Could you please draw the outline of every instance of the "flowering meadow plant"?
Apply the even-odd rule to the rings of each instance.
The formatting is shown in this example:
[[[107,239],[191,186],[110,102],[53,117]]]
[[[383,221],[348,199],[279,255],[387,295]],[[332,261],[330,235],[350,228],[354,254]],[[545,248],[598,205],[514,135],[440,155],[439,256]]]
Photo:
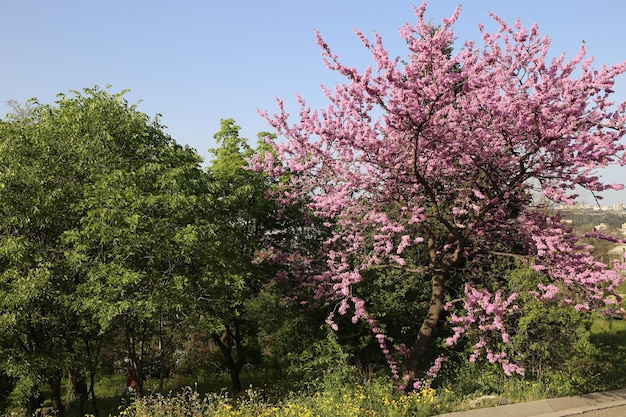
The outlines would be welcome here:
[[[284,265],[283,274],[298,280],[311,297],[334,308],[327,322],[336,329],[334,314],[351,314],[354,321],[368,321],[400,384],[408,389],[422,388],[422,380],[434,377],[442,359],[428,366],[427,351],[446,309],[453,332],[446,342],[453,345],[464,336],[473,336],[473,358],[484,356],[489,362],[501,364],[506,375],[525,373],[500,346],[508,344],[512,330],[506,317],[516,313],[517,292],[505,293],[504,276],[494,265],[504,262],[527,264],[545,278],[533,291],[538,300],[550,300],[583,311],[617,308],[616,286],[623,280],[622,270],[610,268],[594,259],[590,247],[581,243],[575,230],[545,209],[547,203],[573,204],[580,188],[595,194],[624,186],[603,183],[595,172],[601,167],[624,164],[625,103],[613,103],[610,99],[615,78],[626,71],[626,63],[595,69],[583,45],[572,59],[549,54],[550,39],[540,36],[537,24],[526,29],[519,20],[510,25],[494,14],[490,15],[500,28],[492,34],[479,24],[482,43],[455,44],[454,26],[461,8],[437,25],[427,22],[425,4],[415,9],[417,23],[399,29],[409,51],[405,57],[391,57],[377,33],[372,41],[355,31],[373,57],[373,66],[361,71],[343,64],[318,33],[317,40],[328,68],[344,76],[347,82],[324,90],[330,105],[325,109],[313,110],[298,96],[301,108],[295,123],[279,99],[277,115],[263,114],[280,136],[270,142],[276,151],[254,161],[256,168],[286,179],[277,195],[285,205],[304,201],[312,214],[323,219],[331,234],[320,251],[312,254],[271,252]],[[430,293],[423,296],[427,308],[405,345],[397,342],[404,369],[396,369],[396,353],[367,309],[367,300],[354,294],[366,271],[404,270],[403,279],[430,282]]]
[[[180,416],[243,417],[358,417],[369,416],[376,417],[427,416],[443,411],[436,390],[428,389],[408,395],[399,395],[388,387],[380,384],[370,384],[366,387],[338,387],[333,391],[324,391],[309,395],[298,395],[276,403],[267,401],[259,397],[259,393],[248,389],[243,395],[236,399],[221,395],[202,396],[191,390],[186,390],[175,396],[158,396],[139,399],[119,413],[119,417],[176,417]]]

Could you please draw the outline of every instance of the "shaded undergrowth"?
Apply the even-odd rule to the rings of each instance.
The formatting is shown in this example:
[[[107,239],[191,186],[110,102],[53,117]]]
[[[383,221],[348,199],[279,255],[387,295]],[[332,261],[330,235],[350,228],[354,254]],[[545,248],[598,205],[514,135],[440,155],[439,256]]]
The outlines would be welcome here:
[[[546,398],[617,389],[626,387],[626,322],[621,320],[596,320],[591,328],[591,346],[584,356],[572,358],[559,369],[550,369],[525,377],[505,377],[497,367],[483,364],[455,363],[454,370],[436,381],[432,388],[407,395],[398,393],[387,378],[378,377],[364,383],[346,379],[346,369],[329,369],[318,383],[306,389],[293,390],[294,383],[280,375],[250,370],[244,375],[244,384],[250,388],[238,395],[229,391],[228,375],[210,375],[199,372],[195,375],[176,375],[166,381],[163,393],[158,393],[158,382],[150,379],[146,384],[148,394],[141,399],[122,395],[125,375],[117,374],[104,377],[95,384],[100,416],[157,417],[200,416],[233,417],[256,416],[274,417],[293,416],[303,417],[310,416],[378,416],[382,417],[417,416],[430,416],[452,411],[536,400]],[[78,407],[73,399],[66,396],[68,417],[78,416]],[[23,415],[18,406],[4,415]],[[85,411],[91,414],[90,404],[85,404]],[[47,401],[43,407],[50,407]]]

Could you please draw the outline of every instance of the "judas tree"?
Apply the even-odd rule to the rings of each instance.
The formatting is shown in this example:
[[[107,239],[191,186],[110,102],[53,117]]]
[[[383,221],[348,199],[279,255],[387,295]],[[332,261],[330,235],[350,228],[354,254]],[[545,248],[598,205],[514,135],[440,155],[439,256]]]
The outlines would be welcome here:
[[[525,29],[519,20],[511,26],[493,14],[498,30],[491,33],[479,24],[482,43],[467,42],[452,49],[455,38],[453,27],[461,9],[437,26],[425,21],[425,4],[416,9],[417,25],[404,25],[399,31],[409,51],[404,59],[391,57],[377,33],[372,41],[356,30],[364,46],[370,51],[375,65],[362,71],[343,64],[318,33],[317,38],[327,67],[346,78],[332,90],[323,88],[330,105],[324,109],[312,110],[300,96],[299,120],[293,122],[280,99],[278,115],[262,114],[283,138],[272,142],[279,159],[257,159],[257,166],[278,175],[289,171],[290,179],[279,192],[283,203],[308,200],[307,207],[317,216],[325,218],[333,235],[324,242],[324,250],[298,263],[299,279],[318,299],[334,307],[334,314],[352,314],[352,321],[368,321],[402,386],[418,389],[423,377],[434,376],[442,358],[432,365],[427,354],[435,330],[445,315],[452,326],[448,344],[454,344],[462,335],[472,336],[473,360],[482,355],[492,363],[500,363],[507,374],[524,372],[507,350],[512,321],[506,318],[519,312],[515,304],[519,291],[503,291],[506,274],[498,266],[507,260],[521,261],[541,273],[543,279],[531,293],[539,300],[549,300],[581,310],[615,307],[616,298],[610,296],[621,279],[619,272],[596,261],[574,232],[546,210],[547,203],[572,204],[581,188],[599,196],[603,190],[623,188],[601,182],[596,170],[611,164],[623,164],[624,145],[620,144],[626,120],[626,105],[610,102],[615,77],[626,71],[626,63],[594,70],[583,45],[571,60],[562,55],[552,58],[549,39],[539,34],[537,25]],[[359,293],[359,284],[375,270],[400,269],[399,278],[413,283],[430,282],[423,313],[405,344],[396,346],[404,356],[404,373],[395,367],[386,339]],[[336,328],[332,313],[327,322]]]

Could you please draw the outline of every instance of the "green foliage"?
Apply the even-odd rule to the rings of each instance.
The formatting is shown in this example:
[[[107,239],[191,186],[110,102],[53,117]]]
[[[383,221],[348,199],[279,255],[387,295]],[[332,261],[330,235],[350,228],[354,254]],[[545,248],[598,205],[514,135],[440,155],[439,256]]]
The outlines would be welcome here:
[[[380,417],[427,416],[446,411],[437,399],[435,390],[430,390],[406,395],[398,394],[390,384],[377,382],[366,385],[338,385],[310,395],[293,396],[280,400],[273,400],[265,398],[262,392],[250,390],[235,398],[214,394],[202,396],[193,390],[186,390],[177,395],[169,397],[159,396],[138,400],[121,412],[119,416],[138,417],[193,416],[234,417],[260,416],[269,417],[351,417],[374,416]]]
[[[202,317],[195,336],[200,339],[208,340],[222,352],[224,365],[230,370],[234,389],[240,390],[239,373],[246,364],[259,364],[262,351],[268,353],[273,350],[266,333],[262,335],[261,330],[269,327],[259,309],[259,295],[276,273],[276,267],[263,261],[262,253],[267,249],[294,239],[295,231],[304,224],[303,216],[294,208],[285,209],[268,196],[277,182],[270,175],[249,169],[249,159],[270,149],[261,141],[255,150],[239,134],[240,127],[231,119],[221,120],[220,130],[214,135],[218,147],[210,150],[214,157],[207,167],[213,206],[214,238],[211,243],[219,249],[211,266],[197,283],[196,293],[201,302],[197,304],[197,317]],[[260,133],[259,139],[268,134]],[[278,366],[280,361],[273,361]]]
[[[455,372],[453,377],[448,377],[438,381],[437,392],[446,393],[447,407],[451,409],[464,409],[470,407],[485,407],[510,403],[525,402],[554,397],[557,386],[551,386],[547,379],[535,379],[516,376],[508,377],[504,375],[498,365],[486,364],[473,364],[466,361],[455,364]]]
[[[355,295],[368,301],[367,305],[368,311],[374,318],[378,327],[385,335],[389,347],[402,345],[410,346],[415,339],[418,330],[414,324],[422,321],[426,313],[430,299],[430,276],[395,268],[373,269],[362,273],[363,281],[354,291]],[[361,372],[366,379],[374,370],[388,367],[386,360],[381,353],[379,345],[375,338],[370,325],[363,321],[356,326],[347,322],[341,328],[340,339],[354,355],[361,367]],[[413,255],[406,256],[412,261],[424,255],[416,248],[411,248],[406,251],[414,251]],[[401,363],[404,358],[398,356],[397,360]],[[407,269],[412,269],[415,265],[409,265]],[[346,337],[352,335],[352,339]]]
[[[281,293],[276,281],[270,281],[261,289],[257,295],[246,302],[246,310],[250,318],[254,317],[257,327],[256,337],[262,353],[264,367],[276,370],[282,374],[284,378],[288,377],[286,371],[291,360],[297,353],[307,349],[313,342],[319,338],[319,317],[311,319],[309,315],[305,314],[286,302],[286,297]]]
[[[597,318],[591,328],[591,341],[597,349],[584,360],[575,362],[565,371],[571,374],[575,373],[580,384],[577,384],[575,388],[583,392],[589,392],[620,389],[626,386],[626,375],[623,371],[626,360],[626,323],[623,319]]]
[[[36,391],[38,385],[53,380],[59,381],[71,368],[82,373],[95,372],[97,361],[93,356],[107,331],[121,324],[127,335],[148,334],[165,315],[171,319],[188,301],[182,287],[207,259],[206,252],[198,249],[212,247],[199,243],[210,236],[210,228],[203,220],[205,212],[206,178],[200,166],[201,159],[193,149],[176,145],[156,119],[152,121],[123,99],[124,92],[114,94],[96,88],[59,96],[55,105],[42,105],[32,99],[28,111],[0,122],[0,288],[0,319],[2,367],[10,376],[17,378],[17,387],[25,397]]]
[[[337,335],[329,328],[326,327],[326,338],[313,342],[311,346],[303,351],[291,355],[291,362],[288,370],[290,374],[297,377],[296,388],[306,389],[314,392],[338,386],[353,384],[357,381],[357,377],[356,368],[350,365],[350,355],[346,353],[338,341]]]
[[[254,151],[238,133],[239,127],[227,119],[215,137],[219,146],[211,151],[215,156],[205,172],[200,166],[201,158],[190,148],[179,146],[165,132],[157,119],[151,120],[123,99],[124,92],[114,94],[96,88],[60,95],[55,105],[42,105],[34,100],[0,124],[0,225],[0,290],[1,369],[15,381],[21,400],[44,388],[53,377],[57,382],[69,372],[93,378],[103,365],[103,358],[113,362],[125,357],[141,376],[160,376],[162,389],[167,371],[176,364],[174,349],[183,345],[185,337],[194,336],[224,355],[221,364],[235,376],[249,363],[259,363],[264,341],[256,336],[261,318],[248,311],[249,305],[275,273],[275,268],[260,262],[258,253],[279,240],[282,244],[292,237],[304,219],[296,210],[286,211],[266,196],[275,182],[265,175],[247,169],[247,158],[270,149],[262,143]]]
[[[578,363],[595,354],[596,349],[590,339],[590,329],[594,316],[587,313],[576,311],[572,306],[564,305],[557,301],[545,300],[538,300],[533,293],[540,284],[550,284],[545,277],[526,265],[511,261],[502,261],[483,270],[484,275],[483,280],[485,286],[492,291],[501,290],[507,295],[517,293],[518,297],[515,302],[518,308],[516,312],[503,318],[510,340],[506,343],[500,338],[492,340],[488,347],[493,351],[506,352],[510,361],[523,367],[527,376],[540,381],[550,373]],[[466,361],[463,357],[473,351],[473,344],[478,342],[476,334],[470,331],[464,342],[445,349],[449,358],[443,373],[452,372],[451,378],[455,378],[455,366],[463,367]],[[491,365],[486,358],[477,364],[491,369]],[[477,382],[470,379],[469,384]]]
[[[514,350],[524,354],[518,360],[528,373],[540,378],[544,372],[561,369],[568,363],[577,362],[594,353],[594,348],[590,342],[592,318],[589,314],[579,312],[569,306],[564,306],[554,302],[541,302],[527,292],[537,287],[543,277],[528,267],[521,267],[508,274],[508,284],[511,291],[520,291],[520,300],[518,304],[522,307],[517,319],[516,327],[517,331],[510,339]]]

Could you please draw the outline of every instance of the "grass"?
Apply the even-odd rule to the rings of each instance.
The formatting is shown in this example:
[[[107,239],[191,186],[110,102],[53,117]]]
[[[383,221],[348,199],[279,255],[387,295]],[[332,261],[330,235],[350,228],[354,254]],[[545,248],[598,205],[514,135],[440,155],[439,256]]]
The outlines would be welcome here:
[[[622,320],[597,320],[591,328],[592,334],[592,342],[598,348],[595,357],[591,359],[595,367],[595,379],[599,380],[593,390],[600,390],[621,388],[626,387],[626,374],[624,370],[626,366],[626,321]]]

